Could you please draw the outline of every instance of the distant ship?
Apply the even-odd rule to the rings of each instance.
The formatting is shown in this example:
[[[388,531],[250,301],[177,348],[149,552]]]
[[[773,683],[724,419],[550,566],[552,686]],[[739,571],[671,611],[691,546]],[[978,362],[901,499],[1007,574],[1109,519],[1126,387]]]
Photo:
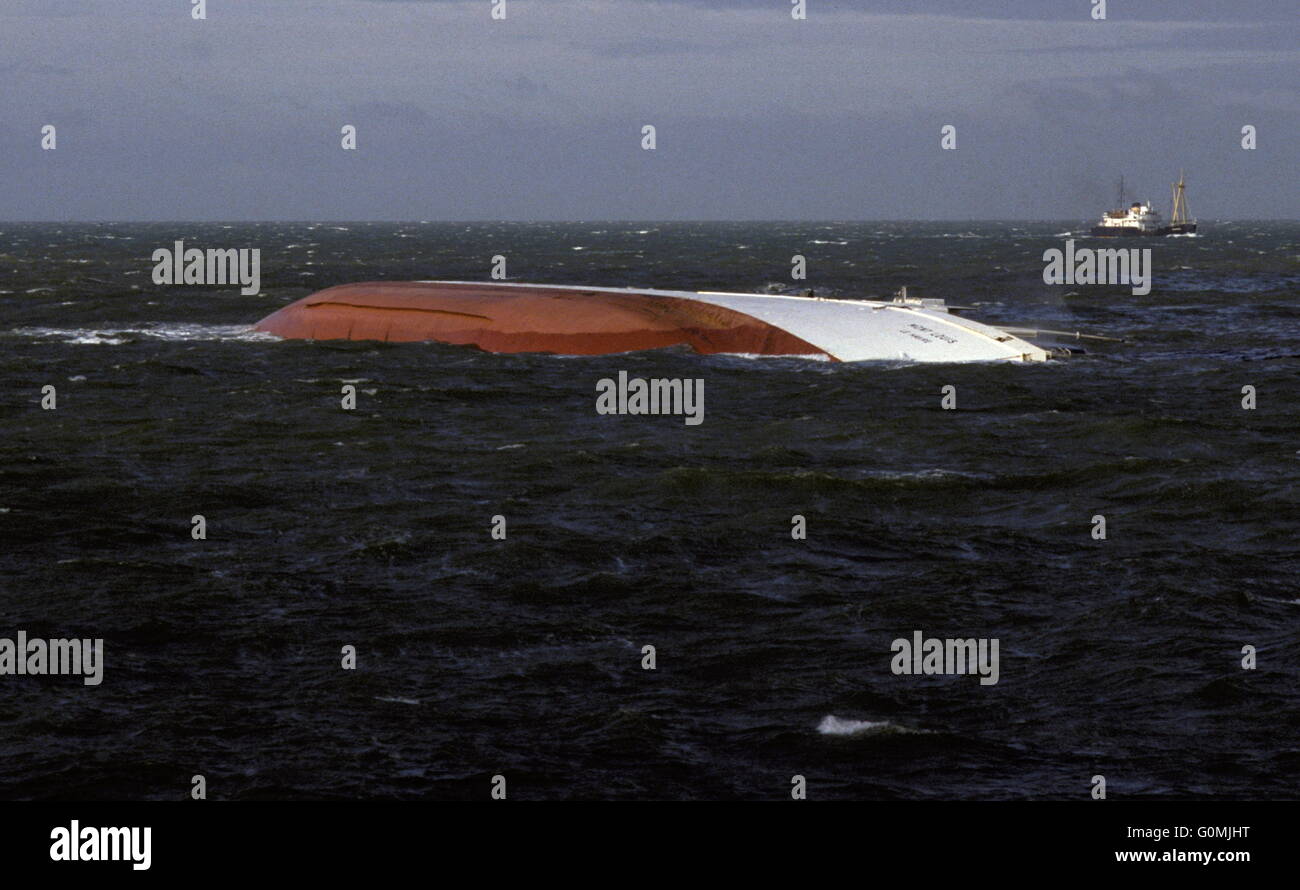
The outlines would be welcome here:
[[[1119,187],[1119,209],[1105,212],[1099,223],[1091,229],[1091,235],[1100,237],[1137,236],[1165,236],[1197,233],[1196,219],[1190,219],[1188,215],[1183,175],[1180,170],[1180,180],[1172,185],[1173,209],[1169,225],[1163,224],[1159,212],[1155,210],[1150,202],[1134,202],[1127,209],[1123,209],[1123,178],[1121,177]]]

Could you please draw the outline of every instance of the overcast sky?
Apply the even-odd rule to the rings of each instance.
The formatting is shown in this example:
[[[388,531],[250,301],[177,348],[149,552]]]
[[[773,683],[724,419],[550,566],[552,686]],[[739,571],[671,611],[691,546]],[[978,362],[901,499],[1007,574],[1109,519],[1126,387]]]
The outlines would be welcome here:
[[[191,19],[191,0],[0,0],[0,219],[223,220],[298,219],[1089,219],[1113,202],[1117,176],[1126,175],[1130,197],[1150,197],[1168,214],[1169,182],[1185,167],[1191,211],[1204,218],[1300,218],[1300,4],[1295,0],[1108,0],[1106,21],[1091,19],[1092,0],[807,0],[807,20],[793,20],[790,0],[507,0],[505,21],[491,19],[492,0],[208,0],[206,21]],[[940,128],[957,126],[957,151],[940,150]],[[357,151],[339,147],[344,124],[357,126]],[[40,150],[44,124],[57,126],[57,150]],[[1258,149],[1241,149],[1241,127],[1257,127]],[[657,128],[657,149],[641,150],[641,126]]]

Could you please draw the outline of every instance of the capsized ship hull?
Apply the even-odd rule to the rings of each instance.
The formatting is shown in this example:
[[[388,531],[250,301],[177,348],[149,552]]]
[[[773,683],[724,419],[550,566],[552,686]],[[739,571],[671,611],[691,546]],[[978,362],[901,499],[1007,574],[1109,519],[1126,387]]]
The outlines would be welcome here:
[[[862,300],[835,300],[775,295],[446,281],[355,283],[328,288],[298,300],[261,320],[254,328],[286,338],[440,342],[467,345],[498,353],[542,352],[570,355],[598,355],[686,345],[703,354],[727,353],[778,356],[813,356],[836,361],[917,361],[921,362],[1042,361],[1049,352],[1009,333],[928,305]]]

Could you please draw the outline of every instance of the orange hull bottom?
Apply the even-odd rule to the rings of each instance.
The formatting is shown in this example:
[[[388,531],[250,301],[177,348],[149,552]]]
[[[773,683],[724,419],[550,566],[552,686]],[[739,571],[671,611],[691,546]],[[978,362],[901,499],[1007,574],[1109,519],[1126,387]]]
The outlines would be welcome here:
[[[595,355],[687,345],[702,354],[827,355],[823,351],[782,329],[740,312],[695,300],[629,291],[613,293],[570,288],[540,288],[432,282],[374,282],[343,285],[323,290],[288,305],[258,322],[254,328],[291,339],[335,339],[395,341],[432,341],[473,346],[497,353],[542,352],[572,355]]]

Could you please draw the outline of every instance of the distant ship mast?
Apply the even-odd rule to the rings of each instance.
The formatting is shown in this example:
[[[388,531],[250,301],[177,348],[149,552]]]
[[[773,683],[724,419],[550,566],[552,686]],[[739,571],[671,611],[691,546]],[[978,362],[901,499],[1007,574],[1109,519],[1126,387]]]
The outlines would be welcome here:
[[[1184,225],[1190,222],[1184,191],[1184,172],[1180,170],[1180,178],[1178,182],[1172,184],[1173,205],[1171,225]]]

